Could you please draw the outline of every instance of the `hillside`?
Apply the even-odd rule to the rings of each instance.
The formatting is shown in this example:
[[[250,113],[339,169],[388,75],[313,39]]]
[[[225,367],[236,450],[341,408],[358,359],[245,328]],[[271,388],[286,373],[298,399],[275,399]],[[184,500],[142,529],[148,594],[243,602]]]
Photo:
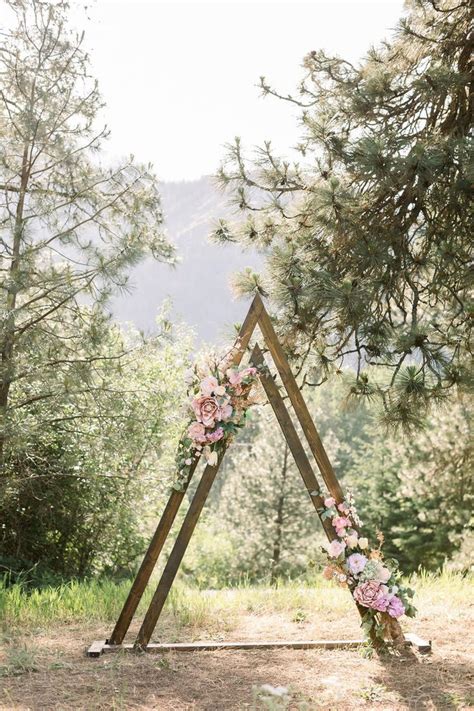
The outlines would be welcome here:
[[[233,323],[242,319],[249,304],[233,300],[229,286],[229,280],[232,273],[246,266],[257,266],[263,260],[258,255],[242,251],[239,247],[231,245],[223,247],[209,243],[208,236],[215,220],[230,212],[226,199],[213,185],[210,177],[204,177],[196,181],[168,183],[161,184],[161,189],[166,228],[178,251],[180,262],[175,269],[148,259],[133,270],[131,277],[132,292],[113,299],[111,312],[119,322],[131,322],[148,333],[154,329],[156,315],[164,299],[169,297],[173,304],[173,317],[190,325],[196,330],[199,340],[213,342],[223,337]]]

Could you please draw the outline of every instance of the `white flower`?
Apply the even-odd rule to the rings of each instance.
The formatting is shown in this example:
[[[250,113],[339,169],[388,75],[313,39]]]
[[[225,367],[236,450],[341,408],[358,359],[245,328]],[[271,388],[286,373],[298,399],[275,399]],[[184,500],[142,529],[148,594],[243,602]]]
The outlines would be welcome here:
[[[346,541],[347,545],[351,548],[353,548],[357,547],[358,543],[358,536],[355,532],[355,534],[349,535],[347,536]]]
[[[364,549],[368,548],[369,544],[369,542],[367,538],[363,537],[364,538],[359,538],[358,543],[359,548]]]
[[[212,466],[216,466],[218,461],[218,456],[217,452],[213,451],[210,450],[210,447],[206,446],[207,447],[204,447],[203,453],[208,465]]]

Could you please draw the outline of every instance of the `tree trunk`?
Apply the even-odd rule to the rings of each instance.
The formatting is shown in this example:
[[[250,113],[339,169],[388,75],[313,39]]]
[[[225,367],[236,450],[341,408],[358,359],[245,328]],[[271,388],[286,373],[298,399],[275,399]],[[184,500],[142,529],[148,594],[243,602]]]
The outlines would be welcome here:
[[[24,205],[30,172],[29,153],[29,143],[25,142],[23,151],[20,187],[18,201],[16,209],[13,239],[12,259],[9,272],[9,280],[6,298],[6,313],[0,347],[1,366],[0,373],[0,473],[3,469],[5,454],[5,444],[8,436],[7,427],[8,407],[10,388],[14,372],[14,345],[15,323],[15,311],[17,299],[17,288],[16,281],[20,269],[21,251],[21,246],[24,224]]]

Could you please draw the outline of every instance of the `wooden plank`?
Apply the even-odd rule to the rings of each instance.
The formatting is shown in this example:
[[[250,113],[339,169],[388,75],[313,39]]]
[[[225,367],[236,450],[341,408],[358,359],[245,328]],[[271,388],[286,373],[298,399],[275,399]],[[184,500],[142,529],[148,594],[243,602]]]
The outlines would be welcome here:
[[[192,535],[222,460],[225,450],[219,458],[217,465],[214,467],[207,465],[197,488],[170,555],[152,599],[138,634],[135,644],[136,648],[143,648],[147,645],[154,630],[159,617]]]
[[[246,642],[242,641],[236,642],[211,642],[179,643],[149,643],[139,651],[154,653],[162,653],[170,651],[185,652],[232,650],[245,650],[276,649],[290,648],[295,649],[308,649],[319,648],[323,649],[356,648],[367,643],[365,639],[351,639],[347,640],[297,640]],[[130,644],[112,645],[103,640],[93,642],[87,652],[87,656],[98,657],[103,653],[123,651],[137,651],[136,645]],[[432,651],[431,642],[424,640],[415,634],[407,633],[405,639],[407,644],[416,647],[419,652],[428,653]]]
[[[276,334],[270,318],[258,293],[253,301],[261,306],[259,317],[259,325],[265,340],[289,397],[319,469],[327,487],[332,496],[339,502],[343,501],[344,495],[342,489],[336,476],[309,411],[291,370],[286,356]]]
[[[431,653],[432,649],[432,644],[431,640],[425,640],[417,635],[413,633],[405,633],[405,639],[408,643],[417,648],[420,653]]]
[[[163,547],[183,500],[188,485],[197,466],[197,461],[191,468],[189,479],[182,491],[173,490],[131,588],[110,638],[110,644],[117,645],[122,643],[156,564]],[[239,334],[231,352],[232,361],[234,365],[239,365],[257,324],[260,313],[263,307],[261,300],[254,299],[240,329]]]
[[[207,642],[185,643],[150,643],[143,647],[137,650],[137,646],[130,644],[124,644],[117,646],[104,644],[103,652],[128,651],[165,652],[170,651],[183,651],[187,652],[202,651],[243,650],[276,649],[290,648],[297,649],[309,649],[314,648],[333,649],[343,647],[358,647],[366,642],[362,639],[355,640],[343,640],[277,641],[255,642]]]
[[[87,657],[100,657],[105,650],[105,648],[109,646],[106,640],[96,640],[91,644],[86,653]],[[108,650],[110,652],[110,646]]]
[[[259,376],[271,406],[278,421],[309,494],[329,541],[333,540],[337,537],[331,522],[327,519],[322,519],[321,512],[324,508],[324,499],[314,472],[278,388],[269,371],[264,369],[259,371]],[[249,361],[256,366],[262,366],[265,362],[260,347],[256,343]]]

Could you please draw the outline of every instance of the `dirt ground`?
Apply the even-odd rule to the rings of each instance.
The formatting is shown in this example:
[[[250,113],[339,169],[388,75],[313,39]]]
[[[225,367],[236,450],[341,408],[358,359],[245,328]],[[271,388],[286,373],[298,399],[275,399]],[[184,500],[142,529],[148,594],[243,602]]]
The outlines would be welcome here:
[[[97,659],[86,658],[85,650],[92,640],[106,637],[111,630],[104,627],[77,625],[14,636],[5,640],[4,653],[9,644],[24,652],[26,662],[21,670],[21,653],[17,671],[0,677],[0,709],[158,709],[162,711],[225,711],[249,709],[334,710],[366,709],[397,710],[474,709],[474,654],[466,616],[450,616],[448,606],[443,614],[417,620],[410,624],[411,630],[433,641],[433,654],[417,657],[415,661],[401,658],[365,658],[360,650],[280,650],[197,652],[171,652],[164,655],[119,653],[104,655]],[[348,638],[360,636],[356,616],[319,620],[296,620],[285,614],[242,614],[225,636],[226,640]],[[222,639],[222,634],[203,635],[182,628],[174,639]],[[288,688],[288,693],[282,696],[260,695],[262,685]],[[163,629],[163,639],[172,639],[172,629]]]

